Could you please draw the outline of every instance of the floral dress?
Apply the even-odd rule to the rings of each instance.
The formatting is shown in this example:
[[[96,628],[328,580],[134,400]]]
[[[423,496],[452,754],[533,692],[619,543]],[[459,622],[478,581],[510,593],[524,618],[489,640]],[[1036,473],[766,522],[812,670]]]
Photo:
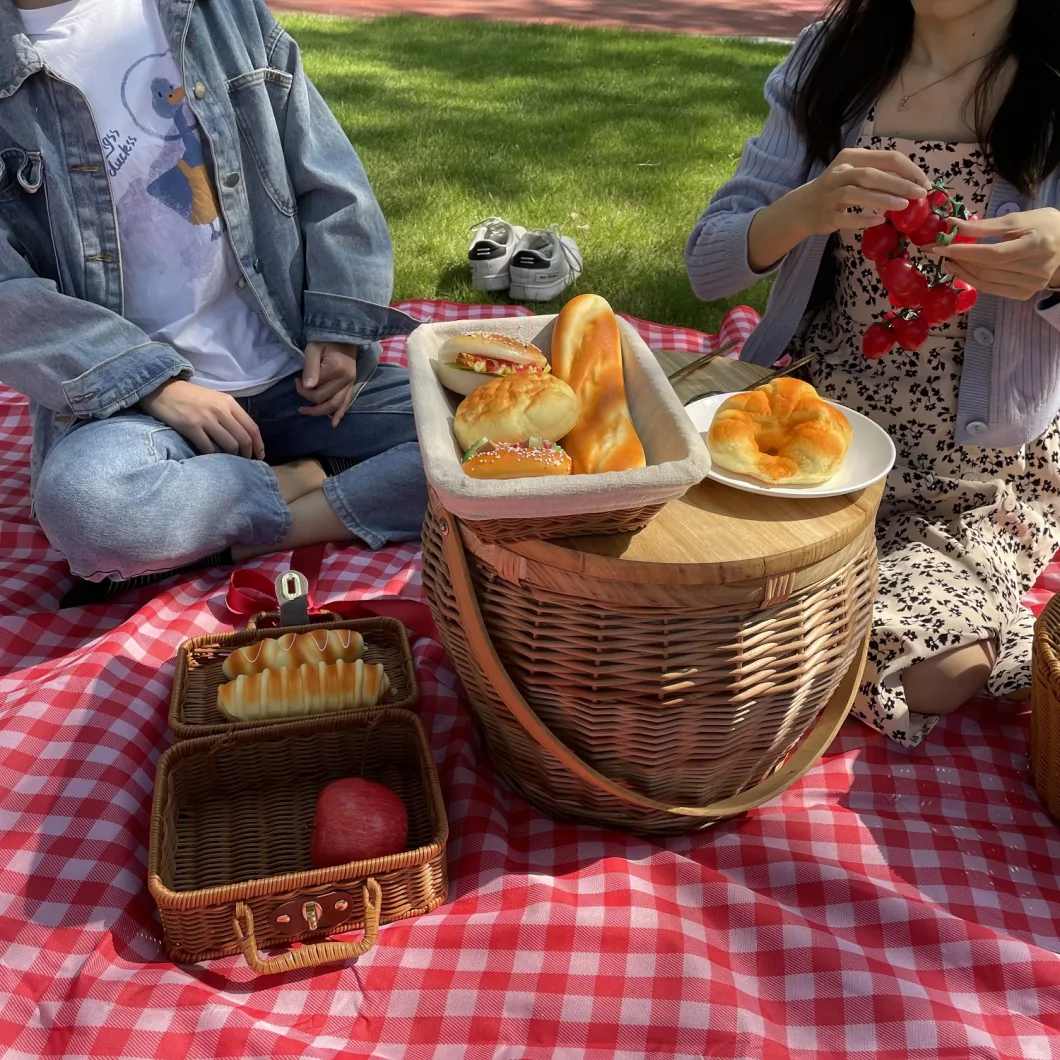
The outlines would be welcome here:
[[[860,252],[860,234],[845,230],[835,237],[836,299],[807,317],[790,351],[818,353],[809,370],[810,381],[825,395],[868,416],[889,432],[897,447],[897,463],[888,480],[878,520],[880,583],[867,668],[853,712],[900,744],[914,748],[938,720],[908,710],[901,677],[906,667],[961,646],[989,639],[997,647],[997,662],[985,692],[1000,695],[1029,687],[1033,618],[1020,601],[1060,547],[1060,429],[1055,423],[1040,438],[1016,449],[989,449],[954,443],[956,414],[967,322],[966,314],[932,330],[923,348],[910,354],[897,347],[881,360],[867,361],[859,348],[864,329],[890,307],[872,264]],[[984,215],[994,183],[985,154],[977,145],[905,140],[874,135],[871,115],[858,146],[906,152],[932,179],[941,176],[972,212]]]

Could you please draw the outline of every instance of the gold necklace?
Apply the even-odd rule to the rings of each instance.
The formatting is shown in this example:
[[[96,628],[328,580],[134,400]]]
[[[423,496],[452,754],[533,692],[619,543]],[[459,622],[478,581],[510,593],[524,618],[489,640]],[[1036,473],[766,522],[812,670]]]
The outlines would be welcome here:
[[[968,61],[947,75],[934,81],[911,93],[903,95],[897,107],[898,112],[906,112],[908,108],[908,100],[928,89],[950,79],[980,60],[987,57],[991,53],[986,53]],[[904,93],[904,78],[900,72],[900,84]]]

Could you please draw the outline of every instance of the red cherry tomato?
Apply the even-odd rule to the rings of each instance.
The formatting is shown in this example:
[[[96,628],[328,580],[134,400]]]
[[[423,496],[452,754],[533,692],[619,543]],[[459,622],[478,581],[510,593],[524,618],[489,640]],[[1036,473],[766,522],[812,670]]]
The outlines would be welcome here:
[[[936,326],[944,323],[952,318],[957,312],[958,296],[957,291],[948,284],[940,284],[930,288],[924,298],[921,313],[922,319],[930,326]]]
[[[902,294],[898,294],[888,289],[888,297],[891,305],[898,309],[907,308],[919,308],[923,303],[929,291],[929,285],[925,276],[916,269],[907,287]]]
[[[900,238],[898,231],[887,221],[864,231],[862,235],[862,252],[867,260],[877,262],[886,258],[897,249]]]
[[[895,332],[889,327],[882,323],[873,323],[865,332],[862,342],[862,352],[867,359],[873,360],[882,358],[893,348],[897,340]]]
[[[941,210],[948,217],[953,211],[953,203],[949,195],[945,190],[939,189],[935,189],[929,193],[928,200],[930,205],[933,210]]]
[[[929,331],[928,323],[918,317],[900,319],[894,323],[894,330],[898,345],[909,352],[914,352],[922,346],[927,339]]]
[[[914,293],[918,285],[917,277],[922,276],[910,260],[906,257],[889,259],[880,266],[878,271],[881,281],[888,292],[901,296]]]
[[[916,229],[908,234],[909,241],[917,246],[928,246],[936,243],[939,235],[947,230],[947,221],[932,212],[925,222]]]
[[[926,196],[920,199],[910,199],[907,207],[899,211],[886,211],[885,216],[898,231],[904,233],[912,232],[926,222],[931,213],[930,199]]]
[[[952,285],[956,292],[957,296],[957,300],[955,310],[956,314],[963,314],[968,312],[976,304],[978,296],[977,289],[960,279],[955,279]]]
[[[929,283],[924,274],[917,270],[914,277],[912,289],[907,293],[906,298],[907,306],[911,308],[916,308],[923,304],[924,300],[927,296],[929,289]]]

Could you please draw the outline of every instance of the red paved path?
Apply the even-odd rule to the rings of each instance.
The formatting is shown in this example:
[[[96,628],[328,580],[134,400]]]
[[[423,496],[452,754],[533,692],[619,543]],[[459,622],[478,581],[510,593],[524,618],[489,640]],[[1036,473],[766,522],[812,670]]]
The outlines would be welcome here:
[[[275,8],[357,17],[404,13],[421,15],[533,22],[567,22],[584,25],[620,26],[663,31],[726,35],[793,37],[820,12],[824,0],[444,0],[443,0],[270,0]]]

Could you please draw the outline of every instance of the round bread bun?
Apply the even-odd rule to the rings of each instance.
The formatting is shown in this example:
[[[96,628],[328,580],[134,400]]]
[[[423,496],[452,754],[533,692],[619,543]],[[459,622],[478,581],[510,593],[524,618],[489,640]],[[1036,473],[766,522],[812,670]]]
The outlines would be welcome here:
[[[550,369],[547,359],[538,347],[499,333],[474,332],[449,337],[441,346],[436,363],[436,369],[442,385],[453,392],[466,395],[486,383],[506,376],[499,373],[459,366],[458,361],[463,354],[465,363],[468,359],[497,361],[512,366],[511,372],[546,372]]]
[[[706,440],[712,460],[721,467],[771,485],[815,485],[829,481],[842,467],[852,440],[852,428],[843,413],[820,398],[812,385],[785,376],[750,392],[734,395],[721,404],[711,424]]]
[[[479,479],[507,479],[561,475],[570,475],[572,468],[571,457],[559,446],[538,446],[532,447],[509,443],[495,443],[485,451],[463,461],[463,470],[468,476]]]
[[[503,377],[479,387],[464,399],[457,408],[454,420],[454,431],[461,450],[466,451],[479,439],[488,438],[495,443],[501,442],[518,443],[535,436],[554,443],[567,434],[579,420],[579,401],[573,390],[565,383],[549,374],[533,372]]]

